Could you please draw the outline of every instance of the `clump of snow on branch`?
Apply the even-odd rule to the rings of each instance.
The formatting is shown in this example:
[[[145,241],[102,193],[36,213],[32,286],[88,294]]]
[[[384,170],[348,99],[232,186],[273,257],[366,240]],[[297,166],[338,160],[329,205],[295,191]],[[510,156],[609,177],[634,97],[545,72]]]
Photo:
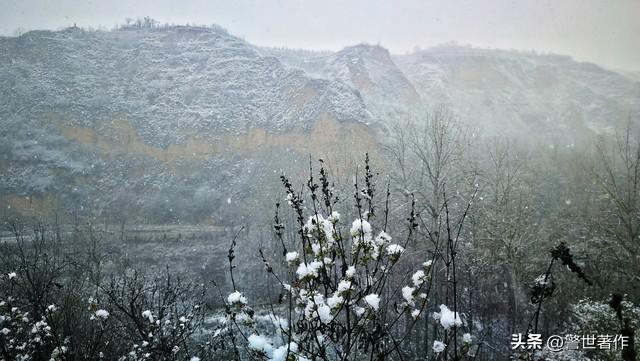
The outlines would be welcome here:
[[[247,299],[238,291],[232,292],[234,293],[229,294],[227,298],[227,302],[231,305],[241,304],[243,305],[247,304]]]
[[[370,294],[366,296],[365,296],[364,300],[368,305],[370,307],[374,310],[377,311],[379,308],[380,301],[380,297],[376,294]]]
[[[301,280],[307,278],[314,278],[318,276],[318,271],[322,266],[324,262],[318,261],[313,261],[308,264],[302,263],[297,267],[296,273]]]
[[[434,319],[438,320],[444,329],[447,330],[454,326],[458,327],[462,325],[462,321],[459,315],[459,313],[451,311],[446,305],[442,304],[438,307],[440,307],[440,312],[434,313]]]
[[[109,317],[110,313],[106,310],[102,309],[100,309],[95,312],[95,316],[100,319],[105,320]]]
[[[446,346],[446,344],[440,341],[436,341],[438,340],[434,341],[433,346],[432,348],[435,353],[440,353],[444,351]]]

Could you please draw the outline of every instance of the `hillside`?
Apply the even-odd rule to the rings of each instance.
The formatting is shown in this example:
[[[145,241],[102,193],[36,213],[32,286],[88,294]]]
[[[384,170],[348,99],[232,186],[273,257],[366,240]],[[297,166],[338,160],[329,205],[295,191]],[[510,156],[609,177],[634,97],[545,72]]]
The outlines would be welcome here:
[[[249,197],[248,191],[260,186],[255,176],[269,174],[274,180],[280,171],[279,161],[331,149],[341,151],[340,144],[349,144],[357,137],[359,141],[355,149],[364,153],[372,141],[364,123],[369,122],[369,115],[358,93],[341,82],[311,78],[299,70],[287,69],[274,57],[260,55],[253,46],[217,28],[172,27],[160,29],[125,29],[108,32],[88,32],[75,28],[57,32],[42,31],[30,32],[19,37],[0,39],[0,72],[2,147],[0,194],[9,209],[71,210],[75,207],[98,215],[124,208],[159,222],[205,221],[191,217],[198,210],[211,209],[214,214],[229,200],[240,201]],[[219,214],[213,221],[220,222]]]
[[[384,122],[405,113],[420,102],[420,96],[406,76],[395,64],[389,51],[382,47],[363,44],[348,47],[338,52],[316,56],[308,54],[293,52],[287,55],[280,51],[277,55],[288,66],[301,69],[311,76],[343,83],[356,90],[361,96],[366,106],[377,120]]]
[[[570,57],[444,46],[404,55],[391,55],[384,47],[359,44],[334,53],[259,48],[218,28],[175,26],[156,28],[123,28],[118,30],[89,32],[74,27],[59,32],[33,31],[18,37],[0,38],[0,194],[3,213],[28,213],[32,210],[52,214],[108,216],[115,222],[224,223],[235,218],[228,204],[244,218],[261,213],[256,195],[265,194],[265,184],[277,188],[277,175],[296,161],[303,165],[311,154],[325,159],[336,169],[342,169],[353,157],[376,148],[386,125],[425,103],[429,109],[445,104],[464,122],[488,132],[517,132],[573,138],[612,131],[618,124],[640,114],[640,82],[592,64],[575,62]]]
[[[491,131],[512,132],[531,132],[535,134],[586,135],[593,133],[610,133],[620,124],[625,122],[631,117],[637,118],[640,113],[640,83],[631,81],[623,76],[590,63],[577,62],[566,56],[554,55],[542,55],[496,50],[490,50],[451,46],[439,46],[412,54],[393,57],[396,63],[408,77],[425,100],[431,104],[443,103],[454,109],[461,119]]]

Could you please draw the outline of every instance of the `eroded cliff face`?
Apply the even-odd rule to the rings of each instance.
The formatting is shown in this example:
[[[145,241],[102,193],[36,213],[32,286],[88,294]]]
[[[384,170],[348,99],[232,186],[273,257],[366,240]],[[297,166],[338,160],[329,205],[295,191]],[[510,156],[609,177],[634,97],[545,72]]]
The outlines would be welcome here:
[[[313,160],[322,159],[325,165],[339,178],[349,179],[356,164],[362,162],[365,153],[369,153],[380,162],[378,141],[372,129],[361,122],[340,122],[324,112],[309,129],[295,128],[280,133],[258,127],[249,129],[244,134],[202,134],[198,131],[185,129],[181,130],[181,142],[163,147],[146,142],[130,120],[124,119],[102,122],[99,129],[66,123],[60,114],[50,117],[57,119],[52,130],[62,136],[74,157],[90,153],[94,160],[108,167],[116,163],[126,164],[133,161],[131,165],[111,175],[113,182],[98,189],[90,189],[95,184],[100,184],[99,176],[91,171],[92,165],[77,174],[59,168],[59,176],[73,178],[74,190],[89,193],[117,193],[119,187],[135,183],[134,179],[151,178],[155,174],[161,174],[166,177],[177,179],[196,173],[218,172],[223,170],[211,167],[211,163],[231,159],[239,159],[243,162],[259,159],[265,168],[271,163],[278,164],[295,159],[300,161],[285,168],[277,168],[278,173],[285,173],[302,183],[308,172],[308,164],[302,160],[311,156]],[[40,192],[4,195],[2,199],[10,209],[24,215],[50,217],[67,206],[54,189]],[[240,184],[226,184],[222,187],[240,190],[247,185]],[[151,194],[156,193],[153,188],[141,189]],[[281,154],[287,154],[290,159],[282,159]],[[135,211],[140,217],[144,217],[144,212]],[[104,201],[108,196],[94,198]],[[271,180],[277,182],[277,177],[273,176]],[[209,213],[215,213],[216,209],[210,209]],[[88,203],[87,208],[92,209],[92,205]]]
[[[47,218],[55,215],[58,205],[56,198],[56,194],[50,192],[42,195],[5,195],[0,198],[2,203],[6,204],[7,212],[12,210],[18,212],[21,216],[36,217],[45,217]]]
[[[184,131],[183,141],[179,144],[172,144],[164,148],[148,144],[138,136],[137,132],[130,122],[123,120],[115,120],[103,130],[106,134],[99,134],[95,129],[87,127],[62,125],[58,127],[61,134],[66,138],[81,144],[91,151],[106,155],[120,154],[145,156],[159,160],[170,165],[180,161],[196,161],[226,154],[248,156],[274,148],[287,149],[304,154],[314,154],[329,159],[346,153],[360,154],[376,151],[376,139],[370,128],[363,124],[355,122],[347,123],[340,123],[328,115],[322,114],[309,132],[302,129],[294,129],[288,132],[273,133],[263,127],[251,128],[244,134],[220,134],[214,137],[205,137],[194,132]]]

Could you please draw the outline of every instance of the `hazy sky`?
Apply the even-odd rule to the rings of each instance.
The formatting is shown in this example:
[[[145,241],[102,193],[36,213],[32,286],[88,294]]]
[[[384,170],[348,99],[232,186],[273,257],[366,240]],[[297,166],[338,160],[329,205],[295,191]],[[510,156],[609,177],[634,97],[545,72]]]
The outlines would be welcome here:
[[[109,28],[127,18],[150,16],[162,22],[209,24],[216,23],[253,43],[262,45],[320,49],[338,49],[344,46],[362,42],[379,43],[395,53],[402,53],[418,46],[425,47],[449,41],[483,47],[510,48],[544,51],[573,55],[576,59],[591,61],[610,68],[640,70],[640,0],[471,0],[467,1],[449,0],[432,1],[424,0],[321,0],[227,0],[105,0],[101,1],[61,0],[0,0],[0,35],[14,35],[17,29],[57,29],[75,24],[79,26],[103,26]]]

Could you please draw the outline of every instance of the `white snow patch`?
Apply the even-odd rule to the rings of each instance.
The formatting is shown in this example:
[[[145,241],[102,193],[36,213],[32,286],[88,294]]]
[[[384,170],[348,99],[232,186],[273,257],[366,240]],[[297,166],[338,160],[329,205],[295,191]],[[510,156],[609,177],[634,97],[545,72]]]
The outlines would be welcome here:
[[[102,309],[98,309],[100,310],[95,311],[95,316],[104,320],[108,318],[110,314],[107,310]]]
[[[327,220],[332,223],[334,224],[338,222],[339,222],[340,218],[340,214],[338,212],[334,211],[330,215]]]
[[[149,322],[153,323],[154,322],[154,318],[151,311],[150,310],[146,310],[141,313],[142,317],[149,320]]]
[[[322,266],[322,262],[316,261],[314,261],[309,264],[301,263],[298,267],[297,271],[296,272],[298,276],[299,279],[304,279],[302,278],[310,277],[314,278],[318,276],[318,269]]]
[[[354,266],[349,266],[346,272],[346,277],[349,278],[353,278],[356,272],[356,270]]]
[[[472,342],[472,338],[470,334],[469,333],[465,333],[464,335],[463,333],[463,338],[462,338],[464,343],[470,343]]]
[[[347,280],[341,280],[338,285],[337,291],[340,293],[347,291],[351,288],[351,282]]]
[[[414,285],[414,286],[419,287],[422,285],[425,279],[425,272],[422,270],[417,270],[412,276],[412,281]]]
[[[298,252],[292,251],[293,252],[288,252],[285,257],[286,261],[290,263],[298,259],[299,255]]]
[[[439,353],[443,352],[446,346],[443,342],[435,340],[432,347],[435,353]]]
[[[271,361],[286,361],[287,353],[288,351],[290,357],[293,354],[298,352],[298,345],[294,342],[293,342],[288,345],[290,346],[284,345],[283,345],[274,350],[272,357],[268,360]]]
[[[402,288],[402,297],[405,299],[408,304],[412,305],[415,303],[413,294],[415,290],[415,288],[414,287],[406,286]]]
[[[358,240],[362,237],[366,240],[371,239],[371,233],[372,229],[370,223],[365,220],[359,219],[353,220],[352,226],[350,231],[351,235],[354,240]]]
[[[413,319],[417,319],[420,315],[420,310],[416,309],[414,309],[411,313],[411,315]]]
[[[249,346],[252,349],[256,351],[262,352],[266,354],[271,354],[273,348],[269,339],[263,336],[255,334],[251,334],[248,338]]]
[[[434,313],[434,319],[440,320],[440,323],[445,330],[448,330],[450,327],[455,326],[457,327],[462,325],[462,321],[459,315],[459,313],[451,311],[445,304],[440,304],[440,313]]]
[[[383,231],[381,231],[375,240],[376,245],[382,245],[391,241],[392,237],[390,235]]]
[[[233,292],[234,293],[229,294],[227,298],[227,302],[230,304],[247,304],[247,300],[245,296],[243,296],[241,292],[237,291]]]
[[[376,294],[370,294],[364,297],[365,302],[374,310],[377,311],[379,308],[380,299],[378,295]]]
[[[332,321],[331,311],[330,307],[326,305],[323,304],[318,306],[317,312],[321,322],[325,324],[327,324]]]
[[[401,255],[404,251],[404,249],[402,246],[395,244],[391,244],[387,246],[386,251],[388,255],[393,256],[397,256]]]
[[[337,294],[337,291],[334,295],[328,298],[327,299],[327,304],[331,309],[335,308],[339,306],[344,302],[344,298],[341,296]]]

